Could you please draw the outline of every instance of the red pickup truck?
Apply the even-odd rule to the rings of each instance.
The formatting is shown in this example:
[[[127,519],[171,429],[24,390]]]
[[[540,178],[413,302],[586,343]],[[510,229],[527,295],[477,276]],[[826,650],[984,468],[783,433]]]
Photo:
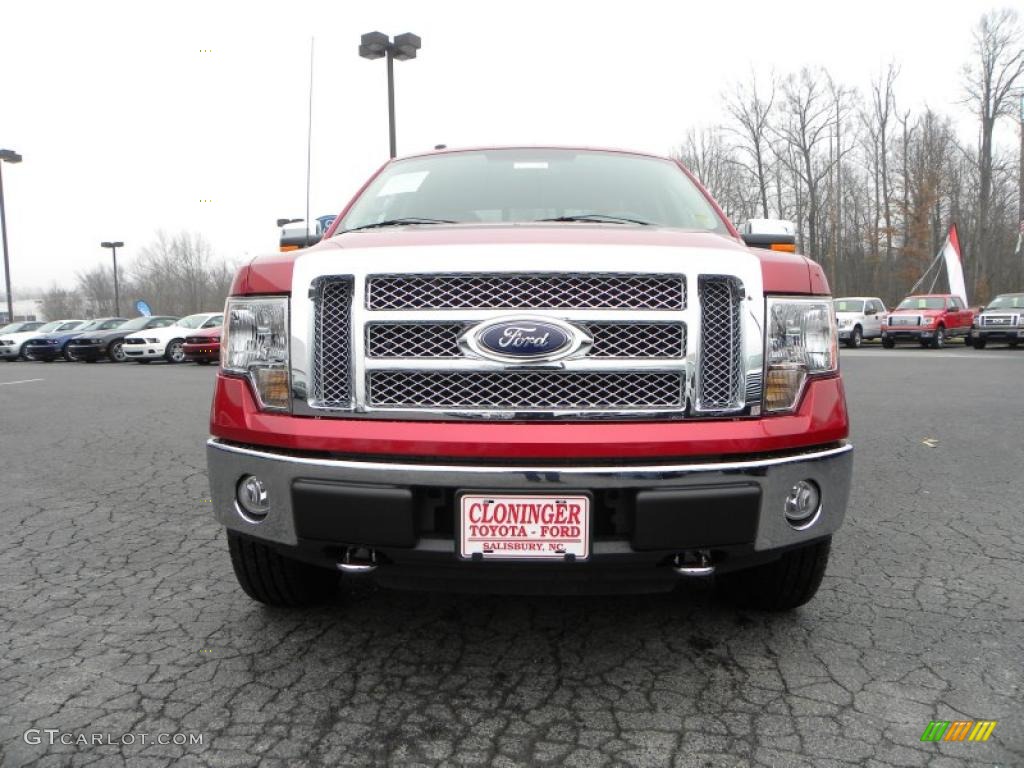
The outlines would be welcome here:
[[[833,307],[820,266],[792,252],[792,235],[741,237],[700,184],[675,160],[637,153],[587,149],[496,148],[437,152],[389,161],[367,182],[318,245],[256,259],[238,271],[227,303],[207,454],[214,514],[225,527],[236,578],[251,598],[273,605],[299,605],[329,598],[344,580],[361,573],[393,587],[526,592],[613,592],[669,590],[683,577],[711,576],[727,597],[766,609],[790,609],[813,597],[826,569],[831,539],[844,518],[853,463]]]
[[[960,297],[949,294],[925,294],[908,296],[890,313],[882,327],[882,346],[891,350],[899,340],[915,340],[923,347],[942,348],[949,339],[958,337],[968,340],[974,320],[974,312],[966,306]]]

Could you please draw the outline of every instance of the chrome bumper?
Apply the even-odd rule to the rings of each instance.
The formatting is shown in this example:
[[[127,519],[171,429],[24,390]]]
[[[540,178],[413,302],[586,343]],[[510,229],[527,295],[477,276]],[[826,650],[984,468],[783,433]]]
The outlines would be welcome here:
[[[762,491],[755,546],[756,550],[778,549],[829,535],[839,528],[845,515],[852,475],[852,446],[846,443],[828,449],[797,452],[788,455],[743,461],[679,464],[625,464],[618,466],[490,466],[429,464],[308,458],[248,448],[210,438],[206,447],[212,503],[216,519],[228,528],[265,540],[291,546],[298,543],[293,517],[292,482],[298,479],[319,480],[359,486],[396,487],[428,487],[549,492],[553,490],[687,488],[720,484],[757,483]],[[783,503],[796,480],[812,479],[822,490],[822,509],[814,525],[796,531],[783,517]],[[262,520],[254,523],[240,513],[236,500],[236,488],[242,476],[256,475],[266,483],[272,511]]]

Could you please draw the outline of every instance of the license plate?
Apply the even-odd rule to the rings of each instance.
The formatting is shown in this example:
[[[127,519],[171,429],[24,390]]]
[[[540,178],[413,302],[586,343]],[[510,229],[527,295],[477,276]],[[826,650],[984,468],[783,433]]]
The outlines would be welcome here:
[[[576,561],[589,558],[590,531],[590,498],[585,495],[504,495],[467,493],[460,496],[460,553],[463,558],[562,560],[571,555]]]

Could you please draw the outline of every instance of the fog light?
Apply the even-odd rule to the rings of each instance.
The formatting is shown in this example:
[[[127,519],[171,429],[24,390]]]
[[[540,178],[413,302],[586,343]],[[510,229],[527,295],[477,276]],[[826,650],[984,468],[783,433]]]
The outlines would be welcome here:
[[[800,480],[792,488],[785,501],[784,512],[787,521],[799,531],[809,527],[814,523],[821,508],[821,496],[819,488],[813,481],[805,480]]]
[[[244,515],[254,520],[261,520],[266,516],[270,508],[268,492],[265,484],[261,479],[250,475],[242,478],[238,485],[236,495],[238,503]]]

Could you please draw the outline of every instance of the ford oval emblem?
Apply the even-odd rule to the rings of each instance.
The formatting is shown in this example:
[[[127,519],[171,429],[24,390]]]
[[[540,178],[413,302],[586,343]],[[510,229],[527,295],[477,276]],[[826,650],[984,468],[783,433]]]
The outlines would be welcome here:
[[[584,332],[567,323],[547,318],[517,317],[488,321],[472,328],[463,337],[464,343],[477,355],[494,360],[506,362],[550,362],[570,355],[592,340]]]

